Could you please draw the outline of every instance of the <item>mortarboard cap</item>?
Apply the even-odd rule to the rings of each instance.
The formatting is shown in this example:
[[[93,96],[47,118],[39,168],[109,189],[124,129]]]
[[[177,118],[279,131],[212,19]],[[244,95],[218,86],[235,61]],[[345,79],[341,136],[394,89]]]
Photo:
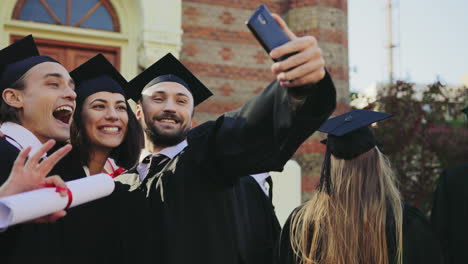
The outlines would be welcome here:
[[[70,74],[75,82],[77,97],[77,104],[81,104],[87,97],[95,93],[106,91],[104,92],[118,93],[122,94],[127,99],[128,99],[125,92],[130,87],[126,80],[117,70],[102,54],[98,54],[73,70]]]
[[[383,120],[392,116],[391,114],[384,113],[366,110],[355,110],[350,112],[337,116],[326,121],[318,130],[325,133],[328,133],[327,139],[321,142],[327,145],[325,159],[323,163],[319,188],[321,191],[325,187],[330,194],[330,155],[332,154],[337,158],[349,160],[354,158],[370,150],[378,144],[372,132],[368,126],[376,122]]]
[[[346,159],[351,159],[359,155],[368,151],[376,145],[376,141],[371,131],[368,126],[376,122],[383,120],[392,116],[391,114],[384,113],[366,110],[356,110],[337,116],[326,121],[318,130],[328,134],[326,143],[332,154],[339,158]]]
[[[0,50],[0,92],[9,87],[10,87],[28,71],[33,67],[44,62],[54,62],[58,63],[57,61],[47,56],[40,56],[32,35],[28,35],[22,39],[17,41],[4,49]]]
[[[131,89],[128,91],[129,97],[133,99],[136,103],[141,97],[141,93],[147,88],[161,82],[175,82],[179,83],[188,89],[191,93],[194,99],[194,106],[196,106],[211,96],[212,94],[206,86],[196,77],[178,60],[170,53],[169,53],[163,57],[137,76],[132,80],[130,82]]]

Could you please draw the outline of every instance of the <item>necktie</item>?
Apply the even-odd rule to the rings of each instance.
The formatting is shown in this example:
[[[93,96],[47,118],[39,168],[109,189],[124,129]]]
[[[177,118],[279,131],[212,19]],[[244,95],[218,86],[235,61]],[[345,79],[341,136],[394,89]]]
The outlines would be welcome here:
[[[269,194],[269,197],[272,202],[273,196],[273,182],[271,176],[269,176],[265,179],[269,186],[268,190]]]
[[[147,172],[146,177],[150,177],[154,175],[164,168],[165,165],[169,159],[164,155],[160,154],[156,154],[158,155],[150,156],[146,157],[143,161],[143,163],[149,163],[149,167]]]
[[[147,180],[159,172],[163,169],[170,159],[164,155],[160,154],[158,154],[153,156],[151,155],[147,156],[142,162],[143,163],[149,163],[149,167],[145,178],[145,182]],[[156,182],[155,189],[159,188],[160,189],[161,201],[164,202],[164,194],[163,187],[162,176],[159,176]]]

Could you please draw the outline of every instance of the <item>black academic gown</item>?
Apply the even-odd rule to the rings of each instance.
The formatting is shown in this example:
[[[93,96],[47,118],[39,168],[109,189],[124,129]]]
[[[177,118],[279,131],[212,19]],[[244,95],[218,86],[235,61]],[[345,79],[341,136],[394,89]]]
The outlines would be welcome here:
[[[154,225],[157,239],[153,252],[155,263],[171,264],[176,263],[191,263],[222,264],[240,263],[239,254],[237,247],[234,211],[232,200],[232,187],[240,176],[269,171],[280,171],[302,142],[314,132],[333,112],[336,102],[336,92],[329,75],[319,83],[308,88],[310,93],[305,102],[300,108],[294,111],[288,97],[288,90],[275,82],[268,86],[260,95],[255,97],[239,110],[224,114],[215,121],[207,122],[191,130],[187,138],[188,146],[174,158],[159,172],[153,175],[148,175],[141,184],[137,173],[121,175],[116,179],[133,186],[132,191],[143,192],[147,194],[155,221]]]
[[[55,223],[39,224],[31,223],[14,226],[5,232],[15,242],[7,241],[8,248],[2,263],[76,263],[94,263],[98,264],[109,263],[149,263],[145,250],[140,254],[135,254],[136,250],[147,249],[151,243],[149,235],[153,232],[145,233],[150,225],[145,222],[150,220],[141,216],[148,212],[147,199],[139,193],[133,193],[127,192],[128,187],[117,182],[115,191],[109,196],[67,210],[67,216],[60,219]],[[72,151],[58,163],[51,173],[61,176],[64,181],[76,180],[87,176],[77,157]]]
[[[26,223],[10,227],[0,235],[0,257],[3,263],[29,263],[32,261],[50,261],[50,263],[58,263],[54,257],[50,257],[50,252],[58,252],[60,246],[57,241],[44,242],[51,236],[55,237],[60,235],[58,226],[49,223],[43,224]],[[20,151],[4,139],[0,137],[0,168],[2,168],[0,175],[0,185],[8,178],[14,163]]]
[[[245,264],[271,264],[275,262],[274,254],[278,238],[281,231],[281,226],[277,218],[271,199],[264,192],[257,182],[253,177],[247,176],[240,179],[239,183],[235,185],[233,190],[235,199],[234,203],[236,212],[236,216],[238,229],[237,233],[238,245],[242,262]]]
[[[9,176],[14,163],[20,151],[14,146],[11,144],[5,139],[1,137],[0,138],[0,186],[6,181]]]
[[[468,163],[456,167],[446,170],[441,174],[435,194],[431,218],[432,225],[441,242],[444,253],[446,259],[446,263],[452,264],[457,263],[468,263]]]
[[[417,209],[405,204],[403,212],[403,264],[442,264],[444,263],[441,249],[439,243],[434,234],[426,217]],[[290,240],[290,234],[291,214],[285,224],[280,236],[278,264],[298,264],[291,247]],[[391,226],[387,226],[387,239],[389,258],[389,263],[394,263],[396,251],[395,241],[389,238],[394,236]]]

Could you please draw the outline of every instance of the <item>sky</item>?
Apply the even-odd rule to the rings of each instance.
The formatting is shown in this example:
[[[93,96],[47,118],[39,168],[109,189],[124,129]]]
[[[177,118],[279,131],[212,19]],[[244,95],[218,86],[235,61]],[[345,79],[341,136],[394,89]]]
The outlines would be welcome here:
[[[468,0],[393,0],[393,41],[397,46],[394,50],[394,78],[422,84],[432,83],[438,78],[447,84],[460,85],[463,76],[468,73]],[[348,0],[349,57],[350,73],[350,90],[358,92],[368,88],[372,83],[388,81],[388,65],[387,32],[386,0]]]

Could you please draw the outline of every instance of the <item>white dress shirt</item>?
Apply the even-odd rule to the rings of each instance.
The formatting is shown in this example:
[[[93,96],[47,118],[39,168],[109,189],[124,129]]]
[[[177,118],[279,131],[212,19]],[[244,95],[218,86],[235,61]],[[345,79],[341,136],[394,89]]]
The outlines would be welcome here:
[[[186,140],[185,140],[177,144],[177,145],[165,148],[159,152],[157,153],[151,153],[149,152],[145,149],[143,149],[141,154],[140,157],[140,162],[137,167],[137,169],[141,182],[147,175],[149,167],[149,163],[142,163],[141,161],[146,157],[149,155],[155,156],[159,154],[161,154],[169,158],[170,159],[172,159],[182,151],[188,144]]]
[[[266,182],[266,178],[270,176],[269,175],[268,173],[259,173],[261,174],[257,174],[249,175],[255,179],[263,191],[266,195],[268,198],[269,196],[269,190],[270,186],[269,185],[267,189]]]
[[[24,127],[16,123],[10,122],[6,122],[0,125],[0,131],[6,136],[6,140],[21,151],[24,148],[31,146],[31,150],[29,156],[33,155],[44,145],[40,141],[34,134]],[[43,154],[43,158],[47,157],[47,154]]]

